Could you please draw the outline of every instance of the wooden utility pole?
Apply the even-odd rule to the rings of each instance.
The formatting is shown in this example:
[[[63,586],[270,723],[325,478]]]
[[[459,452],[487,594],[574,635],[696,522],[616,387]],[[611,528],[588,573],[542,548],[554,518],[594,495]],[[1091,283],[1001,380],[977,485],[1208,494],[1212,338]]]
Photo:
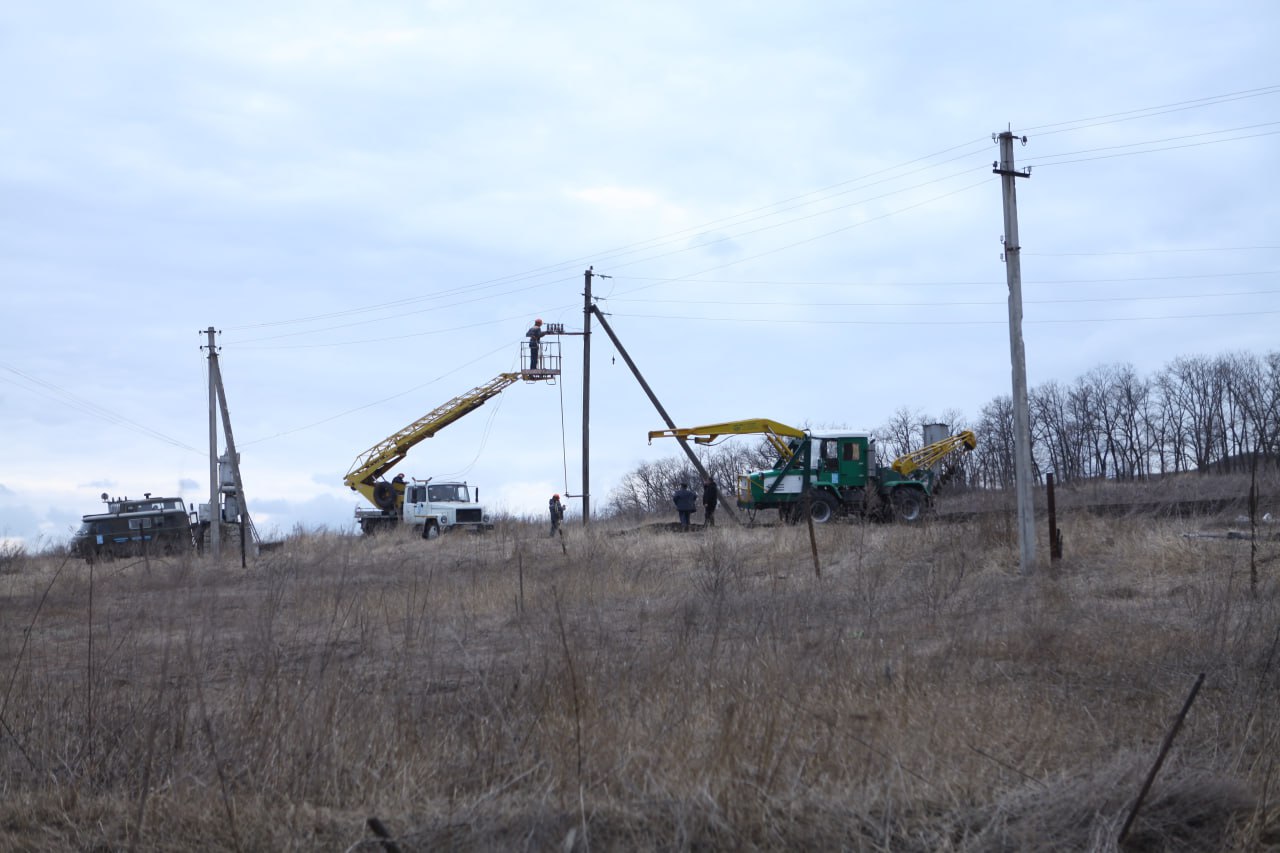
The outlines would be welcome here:
[[[218,401],[216,377],[217,373],[216,348],[215,340],[216,330],[211,326],[204,330],[208,337],[207,345],[209,362],[208,374],[209,390],[209,445],[210,449],[209,470],[209,483],[210,489],[209,506],[211,518],[210,529],[210,553],[215,563],[220,559],[220,486],[218,474],[218,451],[217,428]]]
[[[593,267],[589,267],[584,273],[584,333],[582,428],[582,522],[584,527],[589,524],[590,514],[590,462],[589,418],[590,406],[590,355],[592,303],[592,289]]]
[[[993,165],[993,172],[1002,175],[1004,227],[1004,255],[1009,293],[1008,301],[1010,348],[1012,367],[1012,399],[1014,416],[1015,472],[1021,573],[1026,576],[1034,572],[1036,551],[1029,418],[1029,409],[1022,324],[1021,272],[1015,183],[1016,179],[1030,177],[1030,171],[1018,172],[1014,166],[1013,145],[1014,135],[1007,131],[992,136],[1000,145],[1000,161]],[[1026,136],[1020,138],[1025,146]]]

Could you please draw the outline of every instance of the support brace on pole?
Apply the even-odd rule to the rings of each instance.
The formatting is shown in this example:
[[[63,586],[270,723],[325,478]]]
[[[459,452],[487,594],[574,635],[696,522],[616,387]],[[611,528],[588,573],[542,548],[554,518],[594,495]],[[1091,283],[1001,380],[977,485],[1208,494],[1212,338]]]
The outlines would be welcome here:
[[[661,417],[670,429],[675,430],[676,426],[637,367],[598,307],[593,304],[591,310],[603,328]],[[676,436],[681,448],[704,481],[711,479],[709,474],[689,445],[685,438]],[[720,504],[732,521],[739,522],[732,507],[726,500]]]

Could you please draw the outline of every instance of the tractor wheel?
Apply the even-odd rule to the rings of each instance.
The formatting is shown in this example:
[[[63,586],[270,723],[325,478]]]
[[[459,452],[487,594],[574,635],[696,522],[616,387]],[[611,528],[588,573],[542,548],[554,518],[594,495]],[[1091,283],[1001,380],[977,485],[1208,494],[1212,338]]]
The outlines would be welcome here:
[[[894,510],[894,516],[896,520],[906,523],[914,523],[919,521],[924,517],[926,506],[926,500],[923,491],[917,488],[901,487],[894,491],[891,498]]]
[[[835,516],[836,504],[835,499],[824,492],[816,492],[810,495],[810,517],[815,524],[825,524]]]

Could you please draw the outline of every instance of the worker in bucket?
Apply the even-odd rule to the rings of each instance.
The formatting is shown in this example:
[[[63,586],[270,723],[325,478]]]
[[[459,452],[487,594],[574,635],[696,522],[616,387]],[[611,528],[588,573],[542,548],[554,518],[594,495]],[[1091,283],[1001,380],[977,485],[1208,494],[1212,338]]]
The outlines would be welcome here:
[[[559,494],[554,494],[549,501],[550,527],[550,537],[554,537],[560,531],[561,525],[564,515],[564,508],[561,502]]]
[[[540,354],[540,341],[544,333],[542,326],[544,322],[539,318],[534,320],[534,325],[528,330],[527,335],[529,339],[529,346],[530,358],[529,369],[534,370],[538,369],[539,358]]]

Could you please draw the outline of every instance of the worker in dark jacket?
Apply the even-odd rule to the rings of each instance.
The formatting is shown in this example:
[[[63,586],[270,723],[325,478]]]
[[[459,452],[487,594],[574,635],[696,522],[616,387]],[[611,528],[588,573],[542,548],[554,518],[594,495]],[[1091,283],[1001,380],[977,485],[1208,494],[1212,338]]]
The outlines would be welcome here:
[[[718,501],[718,489],[713,478],[707,478],[704,482],[703,492],[704,522],[705,527],[715,526],[714,516]]]
[[[528,330],[527,335],[529,339],[529,346],[530,358],[529,369],[534,370],[538,369],[540,350],[540,341],[544,334],[542,327],[543,321],[539,318],[534,320],[534,325]]]
[[[549,536],[554,537],[560,530],[560,526],[564,516],[564,508],[561,502],[559,494],[554,494],[549,501],[549,510],[551,527]]]
[[[673,499],[679,515],[680,531],[686,531],[690,530],[690,516],[696,510],[697,502],[697,496],[688,486],[688,482],[682,482],[679,489],[674,492]]]

